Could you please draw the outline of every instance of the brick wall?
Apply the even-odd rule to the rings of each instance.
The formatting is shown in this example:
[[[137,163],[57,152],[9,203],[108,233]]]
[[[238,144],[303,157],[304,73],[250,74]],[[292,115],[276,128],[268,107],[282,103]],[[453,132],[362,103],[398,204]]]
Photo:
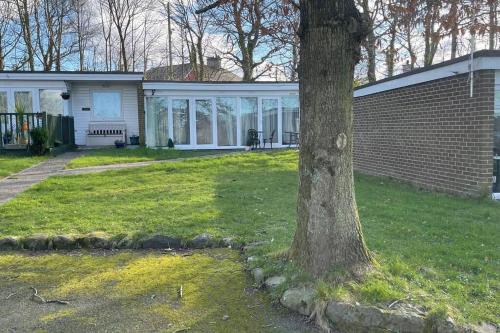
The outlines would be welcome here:
[[[494,98],[494,70],[476,72],[474,83],[474,97],[470,99],[468,78],[466,74],[436,80],[420,84],[360,97],[354,98],[354,166],[356,170],[370,174],[388,176],[407,181],[421,187],[463,195],[479,196],[491,192]]]
[[[142,83],[138,83],[138,113],[139,135],[139,139],[140,145],[145,145],[145,114],[144,95],[144,91],[142,85]]]

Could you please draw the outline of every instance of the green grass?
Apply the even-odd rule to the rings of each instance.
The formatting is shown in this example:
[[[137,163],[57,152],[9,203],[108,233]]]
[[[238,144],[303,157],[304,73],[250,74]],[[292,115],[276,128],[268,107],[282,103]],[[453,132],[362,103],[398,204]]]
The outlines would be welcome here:
[[[88,150],[85,155],[71,161],[65,168],[69,169],[87,167],[101,165],[106,165],[122,163],[143,162],[143,161],[164,160],[201,156],[217,154],[222,154],[225,152],[230,152],[231,150],[226,151],[216,150],[189,150],[167,149],[158,149],[144,148],[128,149],[106,148]]]
[[[45,156],[27,156],[23,154],[8,153],[6,154],[0,154],[0,178],[6,177],[14,173],[15,173],[39,163],[49,158]]]
[[[52,234],[102,231],[110,234],[131,233],[162,233],[189,238],[207,231],[215,236],[233,236],[247,242],[266,239],[270,243],[252,251],[259,259],[256,264],[261,265],[269,272],[285,272],[294,283],[304,278],[285,258],[295,230],[295,209],[297,182],[297,155],[292,150],[268,153],[248,153],[213,159],[200,159],[155,165],[144,168],[115,171],[99,174],[50,178],[0,208],[0,235],[23,235],[41,232]],[[432,309],[448,306],[459,320],[475,321],[482,320],[498,322],[500,277],[499,263],[500,205],[486,200],[468,199],[423,191],[389,179],[358,175],[356,177],[356,194],[360,215],[368,245],[380,265],[363,281],[335,287],[326,280],[321,288],[323,297],[354,299],[371,303],[388,303],[398,299],[408,299]]]

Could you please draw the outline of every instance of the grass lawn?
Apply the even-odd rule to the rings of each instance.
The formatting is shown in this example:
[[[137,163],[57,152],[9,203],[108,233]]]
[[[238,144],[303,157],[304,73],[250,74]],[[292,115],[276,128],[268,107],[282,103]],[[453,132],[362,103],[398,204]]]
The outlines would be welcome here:
[[[304,279],[283,256],[291,243],[295,226],[295,208],[297,181],[297,154],[293,150],[269,153],[260,152],[234,155],[215,159],[201,159],[153,165],[145,168],[114,171],[98,174],[51,178],[0,207],[0,235],[23,235],[41,232],[53,234],[103,231],[110,234],[129,233],[162,233],[190,238],[205,231],[217,236],[233,236],[245,241],[266,240],[270,243],[255,249],[254,254],[262,259],[256,262],[268,271],[286,272],[292,281]],[[405,184],[383,178],[356,175],[356,194],[360,215],[368,245],[380,265],[363,281],[335,287],[328,280],[317,284],[321,297],[359,300],[364,302],[388,304],[395,300],[408,299],[441,313],[445,310],[459,320],[498,322],[500,277],[499,263],[500,205],[486,200],[474,200],[421,191]]]
[[[47,156],[27,156],[23,154],[8,153],[6,154],[0,154],[0,179],[9,175],[15,173],[39,163],[47,159]]]
[[[200,156],[218,154],[222,154],[226,151],[216,150],[189,150],[167,149],[158,149],[144,148],[140,147],[135,149],[125,149],[109,148],[91,149],[87,151],[85,155],[71,161],[65,168],[69,169],[87,167],[101,165],[106,165],[122,163],[140,162],[144,161],[161,160],[165,160]]]
[[[186,332],[304,332],[308,329],[298,320],[271,305],[269,297],[261,292],[245,291],[249,283],[238,252],[226,249],[216,249],[182,254],[165,253],[158,251],[85,252],[72,252],[68,255],[57,253],[32,255],[8,254],[0,255],[0,299],[0,326],[4,331],[41,332]],[[30,287],[37,288],[38,294],[46,299],[68,300],[70,304],[40,304],[30,299],[33,292]],[[182,297],[178,294],[182,285]]]

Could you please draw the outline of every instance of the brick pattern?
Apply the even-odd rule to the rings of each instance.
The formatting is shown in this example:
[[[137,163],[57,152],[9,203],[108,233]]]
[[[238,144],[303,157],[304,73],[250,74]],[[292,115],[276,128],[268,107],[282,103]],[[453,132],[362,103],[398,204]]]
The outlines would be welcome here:
[[[469,196],[480,196],[491,192],[493,136],[494,96],[495,76],[492,70],[475,72],[473,97],[469,98],[470,90],[467,74],[463,74],[366,96],[354,98],[354,168],[359,171],[371,174],[391,177],[407,181],[424,188]]]
[[[140,145],[145,145],[145,114],[144,95],[144,91],[141,82],[139,85],[138,83],[138,94],[137,92],[138,100],[138,113],[139,135],[139,141]]]

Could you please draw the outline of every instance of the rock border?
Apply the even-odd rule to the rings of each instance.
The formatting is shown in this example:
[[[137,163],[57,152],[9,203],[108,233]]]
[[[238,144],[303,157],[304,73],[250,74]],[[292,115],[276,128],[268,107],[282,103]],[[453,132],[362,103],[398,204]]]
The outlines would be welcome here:
[[[281,295],[279,301],[282,306],[292,311],[315,320],[319,328],[327,332],[347,332],[360,333],[364,332],[385,333],[397,332],[414,333],[495,333],[499,330],[494,324],[482,323],[478,325],[459,325],[450,318],[435,318],[433,315],[414,305],[403,302],[394,302],[386,308],[370,305],[337,301],[331,301],[327,302],[317,299],[315,289],[307,285],[300,285],[287,288]],[[286,278],[280,275],[272,276],[267,276],[262,268],[258,267],[251,269],[247,267],[257,287],[275,291],[286,282]],[[248,257],[247,264],[255,262],[258,258]]]
[[[9,236],[0,238],[0,251],[41,251],[64,250],[91,249],[104,249],[108,250],[115,249],[194,249],[217,248],[231,248],[240,249],[244,246],[230,237],[220,238],[216,238],[207,233],[201,234],[191,239],[187,239],[161,234],[156,234],[139,237],[123,236],[116,236],[112,237],[102,233],[96,232],[83,235],[49,235],[40,233],[22,237],[17,237]]]

